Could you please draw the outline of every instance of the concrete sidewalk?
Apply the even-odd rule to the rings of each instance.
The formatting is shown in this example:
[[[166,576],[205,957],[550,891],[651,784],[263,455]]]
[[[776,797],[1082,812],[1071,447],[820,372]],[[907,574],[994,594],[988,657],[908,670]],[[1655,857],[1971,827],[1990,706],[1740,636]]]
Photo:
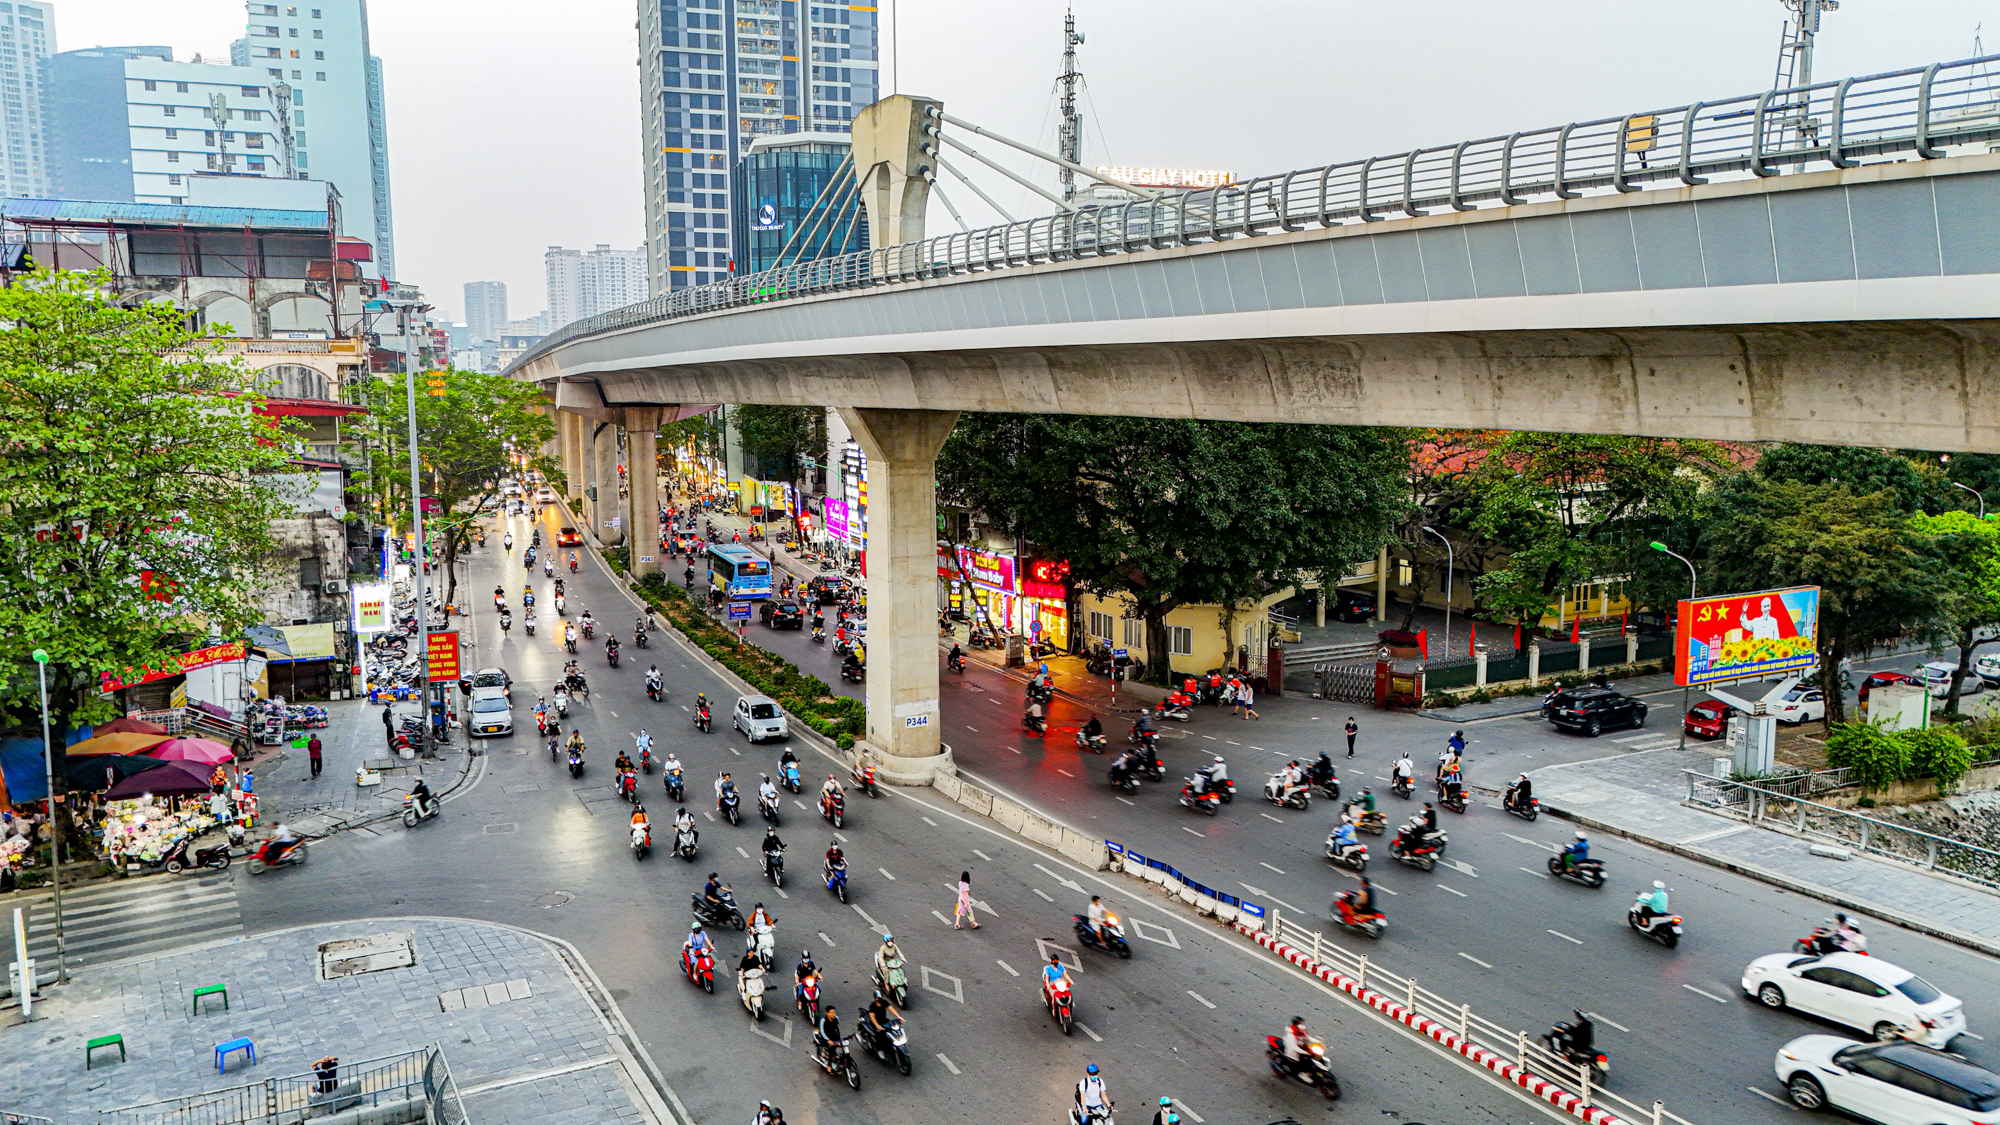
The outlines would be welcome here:
[[[276,757],[255,767],[261,829],[268,829],[285,822],[303,835],[316,837],[400,811],[403,798],[421,774],[435,793],[446,793],[469,769],[473,760],[465,730],[453,731],[451,744],[439,748],[438,760],[396,758],[387,748],[380,717],[382,706],[360,699],[327,702],[328,727],[307,733],[319,734],[323,745],[323,770],[315,779],[306,750],[284,746]],[[382,785],[365,788],[356,785],[356,770],[366,762],[394,757],[395,769],[383,773]],[[516,721],[532,722],[531,708],[525,715],[517,706]]]
[[[70,1122],[93,1120],[99,1111],[305,1074],[322,1055],[338,1056],[345,1067],[439,1043],[470,1118],[480,1125],[527,1125],[557,1119],[589,1125],[672,1125],[677,1120],[632,1047],[634,1039],[580,958],[568,946],[512,928],[454,919],[404,918],[301,927],[94,967],[64,986],[46,989],[32,1024],[9,1029],[10,1063],[0,1075],[0,1108]],[[407,940],[415,963],[325,978],[323,944],[380,935]],[[256,1063],[232,1054],[227,1075],[216,1073],[214,1047],[243,1036],[255,1043]],[[87,1039],[122,1034],[126,1053],[100,1048],[88,1070],[83,1056]],[[205,997],[199,1014],[191,1014],[195,988],[226,984],[228,1005]],[[397,963],[409,958],[373,957],[369,964]]]
[[[1682,770],[1706,771],[1715,752],[1707,746],[1686,751],[1651,750],[1530,771],[1543,811],[1732,871],[2000,957],[2000,897],[1973,884],[1860,853],[1845,861],[1811,854],[1808,841],[1771,828],[1685,805],[1686,780]]]

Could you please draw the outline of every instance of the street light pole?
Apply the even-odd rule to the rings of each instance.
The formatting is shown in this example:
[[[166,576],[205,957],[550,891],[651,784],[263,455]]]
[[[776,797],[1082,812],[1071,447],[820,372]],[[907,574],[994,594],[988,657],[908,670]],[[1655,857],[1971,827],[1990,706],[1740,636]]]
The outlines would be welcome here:
[[[1450,659],[1450,628],[1453,597],[1452,592],[1453,571],[1455,567],[1455,556],[1449,539],[1426,524],[1421,530],[1439,539],[1445,544],[1447,551],[1446,597],[1445,616],[1445,639],[1444,650],[1446,659]]]
[[[432,686],[429,673],[428,622],[429,613],[426,591],[424,553],[425,545],[416,415],[416,394],[414,378],[414,356],[411,346],[410,319],[417,306],[407,303],[399,307],[403,340],[403,363],[406,380],[407,410],[407,435],[410,483],[412,494],[414,584],[419,644],[418,678],[421,705],[418,743],[420,755],[427,759],[433,755],[431,703]]]
[[[1669,549],[1661,542],[1653,541],[1648,545],[1653,549],[1682,561],[1688,568],[1690,575],[1690,601],[1697,597],[1698,576],[1693,563],[1685,557]],[[1682,718],[1678,749],[1684,751],[1686,747],[1686,719],[1690,698],[1690,685],[1683,685],[1683,695]],[[1684,643],[1686,638],[1677,638],[1676,644]]]
[[[1985,508],[1982,493],[1960,482],[1953,481],[1953,486],[1974,495],[1978,503],[1978,514],[1981,521],[1986,517]]]
[[[46,669],[51,656],[45,649],[33,649],[32,657],[38,666],[42,725],[44,738],[45,773],[48,788],[46,808],[50,836],[55,942],[58,965],[58,983],[68,983],[66,964],[60,867],[60,832],[55,814],[53,770],[53,745],[51,736]],[[23,980],[22,987],[32,990],[34,982]]]

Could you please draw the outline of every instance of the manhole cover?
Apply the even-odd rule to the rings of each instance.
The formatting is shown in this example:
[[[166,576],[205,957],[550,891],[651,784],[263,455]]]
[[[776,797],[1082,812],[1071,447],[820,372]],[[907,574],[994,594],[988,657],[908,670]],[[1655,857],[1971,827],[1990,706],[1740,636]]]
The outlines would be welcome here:
[[[330,942],[319,945],[318,977],[323,981],[414,965],[415,959],[410,932],[390,932]]]
[[[531,900],[531,904],[545,909],[563,906],[573,901],[574,896],[570,892],[562,891],[555,891],[537,897]]]

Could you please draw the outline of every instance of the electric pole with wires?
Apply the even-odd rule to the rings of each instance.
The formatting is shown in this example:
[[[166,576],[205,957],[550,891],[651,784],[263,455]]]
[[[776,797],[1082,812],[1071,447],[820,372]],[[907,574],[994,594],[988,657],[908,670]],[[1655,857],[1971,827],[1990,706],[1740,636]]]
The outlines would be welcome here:
[[[1077,67],[1076,48],[1085,42],[1085,36],[1077,31],[1073,9],[1066,11],[1063,69],[1058,81],[1062,87],[1059,156],[1072,164],[1081,164],[1081,119],[1076,100],[1076,84],[1083,77]],[[1064,203],[1072,202],[1078,193],[1073,169],[1059,166],[1059,178]]]

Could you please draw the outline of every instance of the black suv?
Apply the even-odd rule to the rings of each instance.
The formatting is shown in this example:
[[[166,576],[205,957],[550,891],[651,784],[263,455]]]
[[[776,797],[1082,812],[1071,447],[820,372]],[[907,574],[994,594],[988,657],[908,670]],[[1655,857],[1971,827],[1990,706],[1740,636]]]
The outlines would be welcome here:
[[[1584,686],[1556,692],[1544,705],[1544,715],[1557,727],[1579,731],[1596,738],[1604,728],[1622,726],[1643,727],[1647,711],[1647,704],[1625,696],[1607,687]]]
[[[853,588],[853,584],[846,576],[836,575],[822,575],[811,578],[806,587],[806,597],[815,604],[828,604],[842,601]]]
[[[767,601],[762,603],[760,610],[760,617],[763,624],[771,629],[802,629],[804,625],[804,612],[797,603],[789,601]]]
[[[1373,618],[1376,610],[1376,601],[1373,593],[1352,589],[1341,588],[1335,591],[1335,602],[1332,608],[1335,617],[1339,620],[1347,622],[1367,621]]]

